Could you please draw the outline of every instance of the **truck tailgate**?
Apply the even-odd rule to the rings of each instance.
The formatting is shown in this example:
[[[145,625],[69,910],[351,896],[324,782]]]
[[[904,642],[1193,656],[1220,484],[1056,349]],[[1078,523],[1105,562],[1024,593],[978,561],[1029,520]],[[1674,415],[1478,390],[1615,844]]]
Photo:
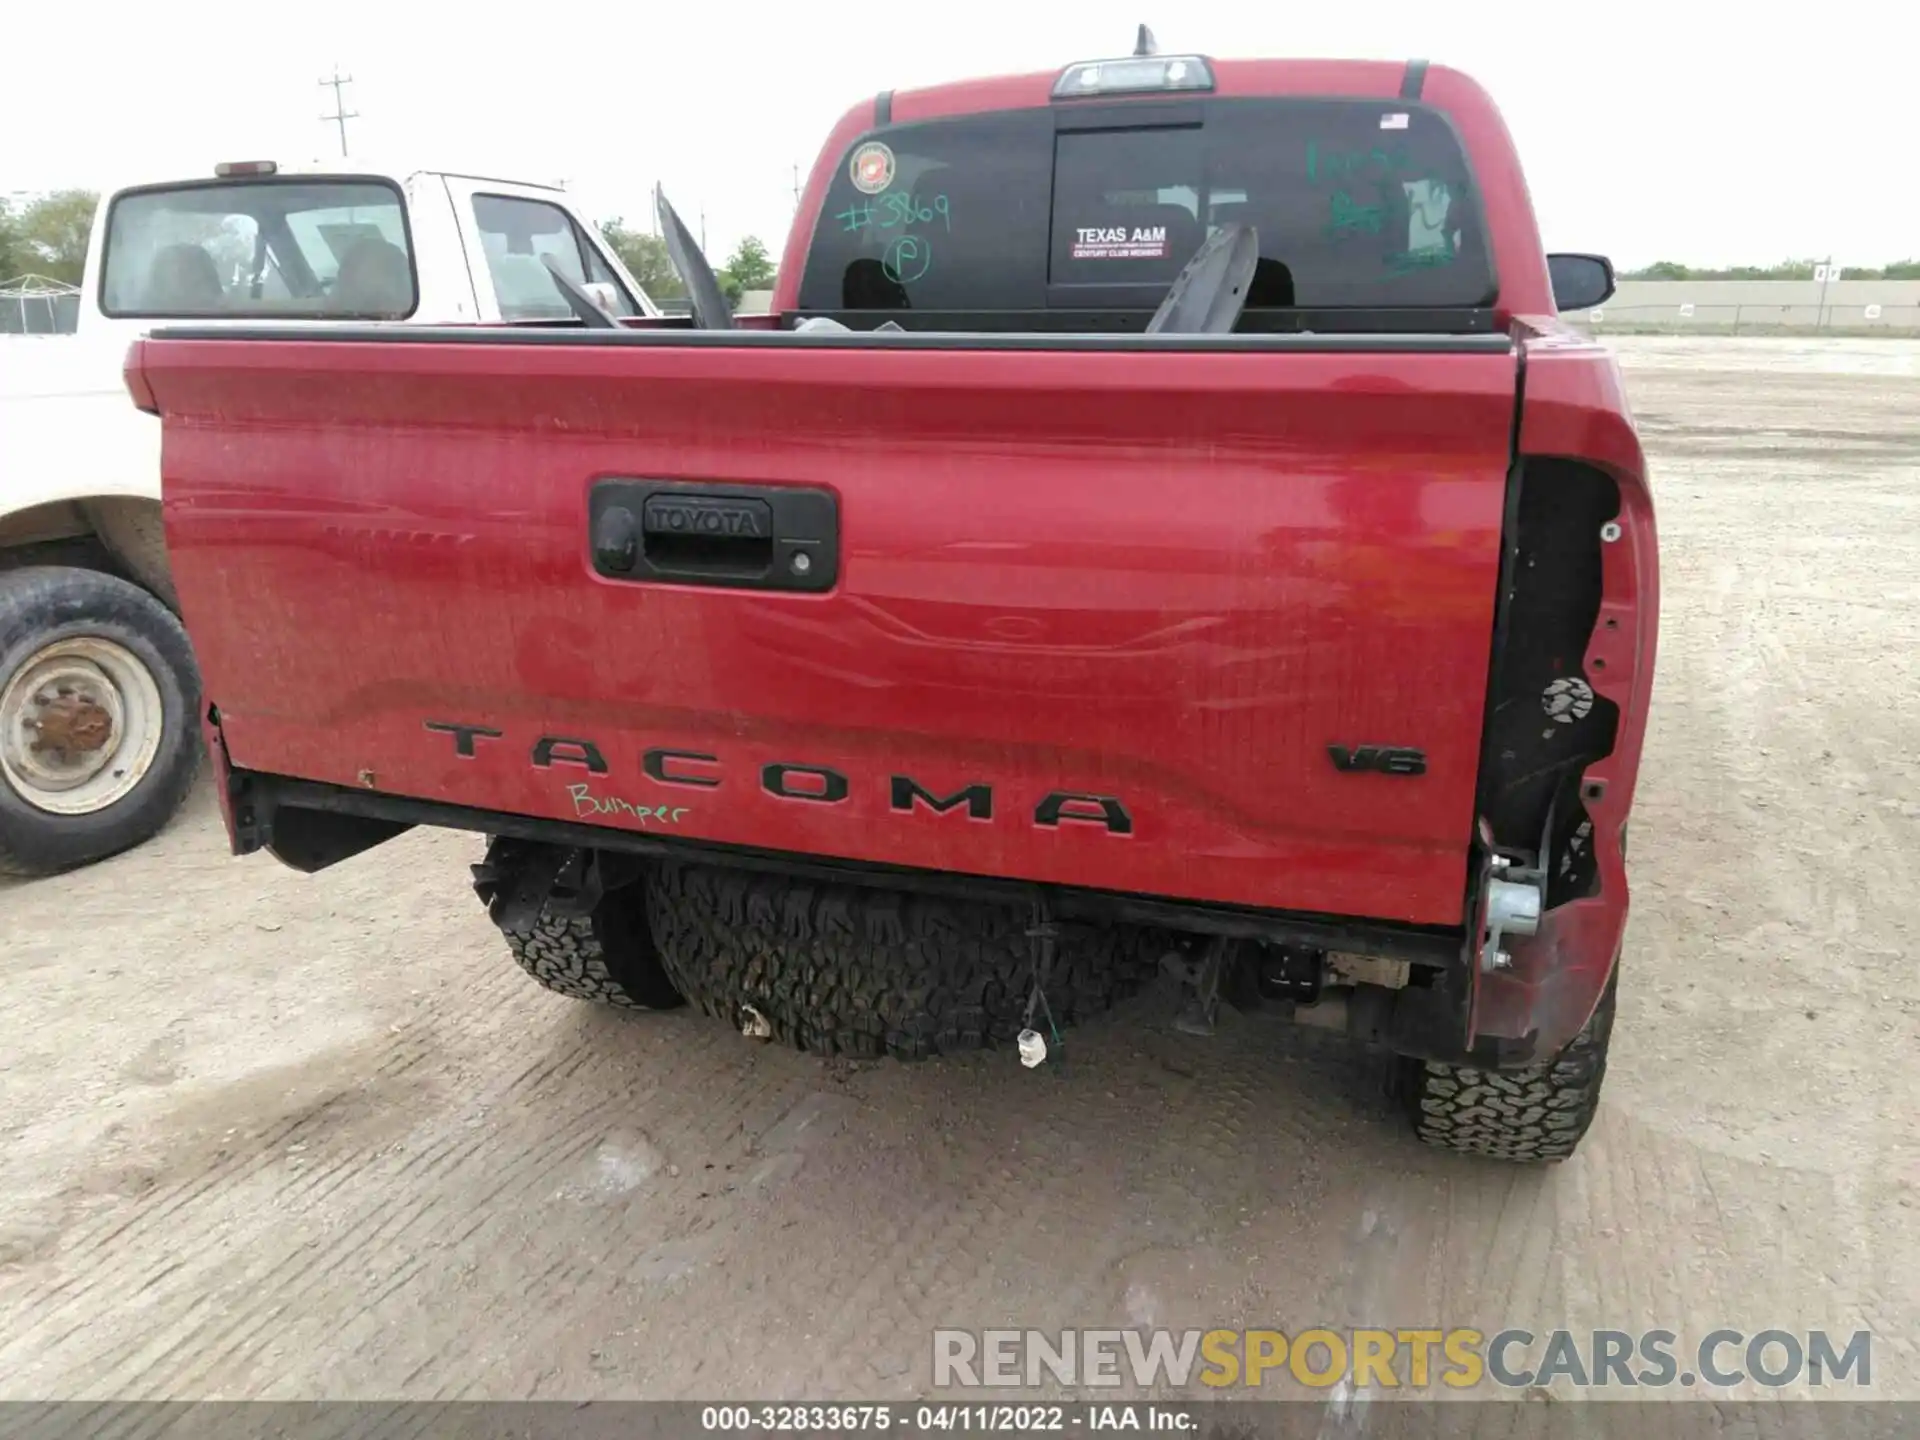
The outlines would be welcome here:
[[[1196,349],[955,341],[950,347],[810,346],[782,337],[417,332],[389,338],[157,338],[141,343],[129,372],[163,413],[166,528],[183,609],[234,766],[466,806],[778,850],[1281,909],[1449,925],[1461,923],[1516,396],[1517,357],[1504,338]],[[594,487],[615,481],[822,491],[838,532],[837,578],[814,591],[610,577],[596,569],[588,515]]]

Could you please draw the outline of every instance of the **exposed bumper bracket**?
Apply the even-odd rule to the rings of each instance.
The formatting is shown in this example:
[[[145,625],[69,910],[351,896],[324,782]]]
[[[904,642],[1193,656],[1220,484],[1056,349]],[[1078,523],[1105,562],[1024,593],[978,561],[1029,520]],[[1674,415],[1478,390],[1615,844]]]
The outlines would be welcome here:
[[[1485,928],[1479,955],[1479,965],[1482,972],[1493,972],[1508,969],[1513,961],[1502,943],[1507,934],[1533,935],[1537,932],[1544,907],[1545,877],[1542,872],[1512,868],[1501,856],[1492,861],[1494,871],[1487,883]]]

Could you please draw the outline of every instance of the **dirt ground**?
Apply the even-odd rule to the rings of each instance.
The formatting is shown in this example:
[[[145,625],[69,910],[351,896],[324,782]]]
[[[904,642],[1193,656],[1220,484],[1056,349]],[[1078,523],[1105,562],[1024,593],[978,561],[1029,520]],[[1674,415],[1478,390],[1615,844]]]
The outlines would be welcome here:
[[[1172,996],[1155,992],[1074,1037],[1065,1073],[1026,1073],[1007,1055],[905,1066],[829,1063],[759,1046],[691,1014],[627,1017],[547,996],[516,971],[465,885],[475,837],[417,833],[314,878],[226,854],[209,795],[143,850],[72,876],[0,889],[0,1397],[910,1397],[929,1385],[933,1327],[1472,1325],[1481,1328],[1872,1329],[1875,1394],[1920,1399],[1920,986],[1920,344],[1634,340],[1621,347],[1654,463],[1664,547],[1664,635],[1632,857],[1635,903],[1605,1108],[1577,1159],[1547,1171],[1473,1162],[1420,1148],[1385,1099],[1381,1066],[1318,1034],[1231,1017],[1211,1042],[1171,1033]]]

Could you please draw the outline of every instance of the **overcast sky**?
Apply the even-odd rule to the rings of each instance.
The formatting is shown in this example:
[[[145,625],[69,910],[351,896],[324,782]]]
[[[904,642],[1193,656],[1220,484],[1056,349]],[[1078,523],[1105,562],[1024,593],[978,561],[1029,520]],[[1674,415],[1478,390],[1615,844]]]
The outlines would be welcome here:
[[[751,231],[778,253],[792,209],[793,177],[846,106],[878,91],[1127,52],[1138,20],[1153,24],[1163,48],[1233,56],[1425,57],[1471,72],[1492,90],[1519,145],[1549,248],[1601,250],[1627,266],[1667,257],[1699,264],[1769,262],[1792,255],[1869,265],[1920,254],[1915,65],[1920,63],[1920,20],[1899,0],[1728,6],[1685,0],[1502,4],[1455,0],[1223,3],[1181,0],[877,3],[691,4],[471,0],[461,5],[352,0],[286,7],[170,0],[119,19],[66,10],[30,44],[11,45],[0,90],[0,193],[205,173],[222,158],[310,159],[337,152],[329,91],[315,84],[336,62],[348,73],[349,143],[355,156],[429,168],[482,166],[499,175],[566,179],[589,214],[641,219],[656,178],[690,222],[703,210],[715,258]]]

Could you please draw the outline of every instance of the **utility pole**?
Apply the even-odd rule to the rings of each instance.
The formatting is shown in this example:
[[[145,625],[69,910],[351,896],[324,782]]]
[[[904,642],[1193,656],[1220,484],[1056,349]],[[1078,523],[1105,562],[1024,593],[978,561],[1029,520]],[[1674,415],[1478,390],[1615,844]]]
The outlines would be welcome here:
[[[320,79],[318,83],[322,88],[332,88],[334,95],[334,113],[321,116],[322,122],[331,121],[337,124],[342,158],[348,155],[346,120],[359,118],[358,112],[345,111],[343,100],[343,87],[353,82],[352,75],[341,75],[336,62],[331,78]]]
[[[794,206],[796,211],[800,202],[800,169],[797,162],[793,165],[793,190]]]

